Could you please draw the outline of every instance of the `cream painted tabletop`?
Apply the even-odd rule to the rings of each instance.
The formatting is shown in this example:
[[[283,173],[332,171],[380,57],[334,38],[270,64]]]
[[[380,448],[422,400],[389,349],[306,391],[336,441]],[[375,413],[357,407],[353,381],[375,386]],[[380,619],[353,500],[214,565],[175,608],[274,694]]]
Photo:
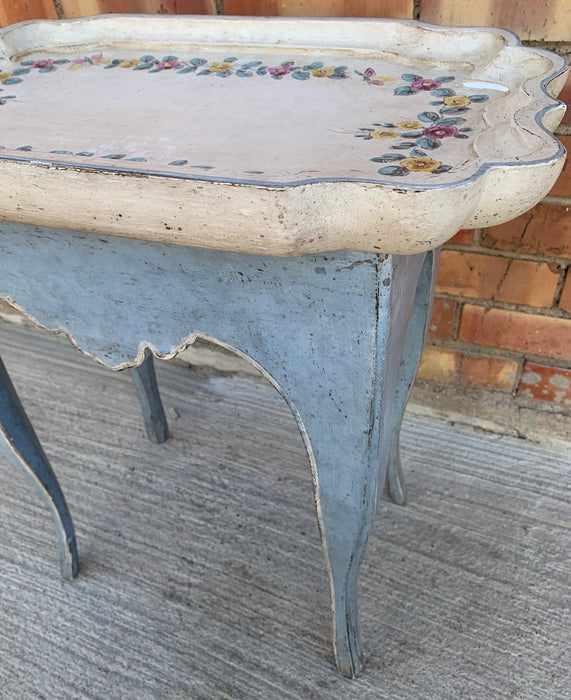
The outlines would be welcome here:
[[[499,29],[438,27],[410,21],[119,16],[113,15],[72,20],[26,22],[0,30],[0,189],[0,219],[237,252],[290,255],[345,249],[411,254],[437,247],[460,229],[504,222],[530,208],[548,192],[563,166],[564,149],[551,134],[565,110],[554,97],[565,82],[567,62],[551,53],[522,46],[515,35]]]

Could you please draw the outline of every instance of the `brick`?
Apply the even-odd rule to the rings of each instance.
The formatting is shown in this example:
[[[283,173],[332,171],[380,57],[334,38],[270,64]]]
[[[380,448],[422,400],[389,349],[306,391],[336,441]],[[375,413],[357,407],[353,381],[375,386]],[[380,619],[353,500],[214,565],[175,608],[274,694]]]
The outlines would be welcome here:
[[[467,297],[487,299],[509,303],[527,305],[542,308],[550,307],[553,303],[559,279],[560,269],[558,265],[530,261],[496,257],[489,255],[458,251],[444,250],[442,254],[437,283],[437,292]]]
[[[52,19],[57,18],[57,14],[54,4],[52,0],[4,0],[4,2],[0,2],[0,26],[5,26],[9,24],[26,20],[47,18]]]
[[[447,242],[451,244],[464,245],[469,245],[473,242],[474,234],[474,230],[467,229],[463,229],[458,232],[455,236]]]
[[[564,311],[571,314],[571,267],[567,270],[567,274],[559,302],[560,308]]]
[[[417,376],[421,379],[444,383],[457,383],[461,357],[461,353],[457,351],[431,346],[425,346],[422,356]]]
[[[216,14],[215,0],[128,0],[128,3],[123,0],[60,0],[60,4],[64,18],[75,18],[89,15],[105,13],[118,13],[127,12],[131,13],[166,14]]]
[[[451,25],[493,26],[502,27],[516,32],[522,39],[544,41],[568,41],[571,22],[571,8],[568,0],[526,0],[522,3],[511,0],[488,0],[484,2],[460,2],[456,0],[422,0],[420,17],[422,21]]]
[[[571,159],[568,155],[563,170],[550,193],[552,195],[567,197],[571,197]],[[558,135],[558,139],[563,143],[568,153],[571,153],[571,136]],[[570,108],[566,111],[569,112]]]
[[[461,359],[460,383],[465,386],[492,389],[507,392],[511,392],[515,387],[515,382],[520,362],[511,358],[497,357],[467,353]]]
[[[509,262],[508,258],[502,258],[491,255],[485,255],[460,251],[443,250],[441,256],[436,288],[437,292],[469,297],[491,299],[498,288],[506,272]]]
[[[510,349],[524,353],[531,353],[566,360],[571,359],[571,319],[557,318],[500,309],[465,304],[462,311],[458,337],[462,341],[475,343],[480,345]]]
[[[565,103],[567,106],[567,110],[563,118],[562,123],[567,124],[571,123],[571,74],[562,91],[558,97],[558,99]],[[571,58],[568,53],[567,58],[569,59]]]
[[[414,0],[224,0],[224,11],[227,15],[306,16],[363,17],[413,18],[414,8]]]
[[[447,339],[452,337],[453,330],[456,311],[458,305],[456,301],[435,297],[434,299],[428,334],[430,338]]]
[[[552,306],[559,281],[560,268],[557,264],[538,263],[531,261],[511,259],[503,279],[492,299],[509,303],[533,306],[540,308],[547,308]]]
[[[571,369],[561,368],[542,365],[526,361],[517,394],[524,397],[547,401],[562,406],[571,407]]]
[[[563,205],[539,204],[529,212],[518,217],[507,223],[485,229],[482,233],[482,246],[500,250],[512,250],[517,252],[571,258],[571,222],[570,207]]]

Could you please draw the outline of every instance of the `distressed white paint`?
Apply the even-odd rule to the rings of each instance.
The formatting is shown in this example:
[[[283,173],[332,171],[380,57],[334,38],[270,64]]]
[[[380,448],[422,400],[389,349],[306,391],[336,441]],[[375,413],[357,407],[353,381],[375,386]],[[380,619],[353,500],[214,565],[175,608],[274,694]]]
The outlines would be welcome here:
[[[564,108],[552,98],[565,83],[565,60],[541,50],[522,47],[515,36],[502,30],[442,28],[401,20],[314,20],[125,16],[112,15],[68,21],[33,21],[0,30],[0,71],[11,74],[26,60],[66,59],[72,62],[44,75],[33,69],[16,85],[2,85],[0,98],[15,94],[1,107],[0,164],[1,219],[222,250],[275,255],[297,255],[344,248],[400,254],[415,254],[440,245],[462,227],[500,223],[527,210],[548,192],[563,166],[564,151],[548,131],[560,121]],[[387,164],[370,161],[387,153],[410,155],[390,148],[403,138],[355,138],[360,129],[375,129],[374,124],[413,121],[437,99],[427,90],[404,96],[393,94],[404,72],[431,78],[454,74],[454,82],[442,83],[464,97],[476,90],[489,98],[459,115],[472,130],[467,139],[445,138],[427,156],[452,167],[447,172],[411,171],[403,178],[378,173]],[[274,79],[269,75],[249,77],[185,74],[84,65],[69,71],[75,60],[96,55],[119,59],[174,55],[184,62],[199,56],[210,63],[236,56],[235,67],[256,59],[271,67],[290,60],[300,67],[319,60],[327,66],[346,66],[344,79],[310,76],[308,80]],[[360,75],[370,67],[385,84],[373,86]],[[122,159],[103,159],[103,155],[122,154]]]

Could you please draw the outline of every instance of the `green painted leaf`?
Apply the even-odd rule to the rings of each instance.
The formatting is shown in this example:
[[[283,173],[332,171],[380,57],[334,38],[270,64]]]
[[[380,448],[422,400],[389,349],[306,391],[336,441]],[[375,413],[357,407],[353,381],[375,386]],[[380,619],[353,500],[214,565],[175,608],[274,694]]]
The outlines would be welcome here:
[[[454,90],[447,88],[437,88],[439,89],[431,90],[430,94],[437,97],[446,97],[453,96],[456,94]]]
[[[400,166],[386,166],[378,170],[379,175],[401,176],[405,176],[409,174],[409,171],[404,168]]]
[[[440,119],[440,115],[438,113],[434,112],[425,111],[417,115],[419,120],[425,122],[430,122],[430,123],[438,121]]]
[[[405,81],[411,83],[422,80],[422,76],[421,76],[414,74],[406,74],[406,73],[401,75],[401,78]]]
[[[441,146],[440,140],[424,137],[417,141],[417,144],[421,147],[430,150],[435,150]]]
[[[469,107],[464,107],[444,106],[440,111],[441,113],[446,114],[455,114],[462,113],[468,111],[469,111]]]
[[[396,154],[392,154],[388,153],[390,154],[385,154],[381,156],[369,159],[373,162],[383,162],[398,161],[402,160],[402,155]]]
[[[466,119],[459,117],[455,118],[444,118],[440,119],[435,123],[438,125],[445,126],[449,126],[461,124],[466,122]]]

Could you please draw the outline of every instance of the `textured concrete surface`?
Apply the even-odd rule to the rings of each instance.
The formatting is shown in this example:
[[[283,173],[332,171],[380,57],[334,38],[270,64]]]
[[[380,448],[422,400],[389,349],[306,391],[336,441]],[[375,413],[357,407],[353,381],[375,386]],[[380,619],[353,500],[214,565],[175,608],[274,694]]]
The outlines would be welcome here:
[[[0,351],[57,472],[75,518],[82,564],[81,576],[72,584],[60,580],[54,534],[48,512],[22,477],[0,460],[0,660],[0,699],[38,698],[165,699],[415,699],[571,698],[570,568],[571,460],[569,445],[539,446],[527,440],[462,429],[428,416],[408,415],[402,436],[403,464],[409,487],[409,505],[404,508],[382,501],[360,578],[361,622],[369,668],[359,681],[349,682],[333,672],[326,577],[313,508],[309,468],[300,436],[284,402],[270,386],[253,375],[219,373],[163,362],[156,367],[173,437],[163,446],[146,441],[134,389],[127,373],[111,374],[82,357],[62,340],[9,324],[0,324]]]

